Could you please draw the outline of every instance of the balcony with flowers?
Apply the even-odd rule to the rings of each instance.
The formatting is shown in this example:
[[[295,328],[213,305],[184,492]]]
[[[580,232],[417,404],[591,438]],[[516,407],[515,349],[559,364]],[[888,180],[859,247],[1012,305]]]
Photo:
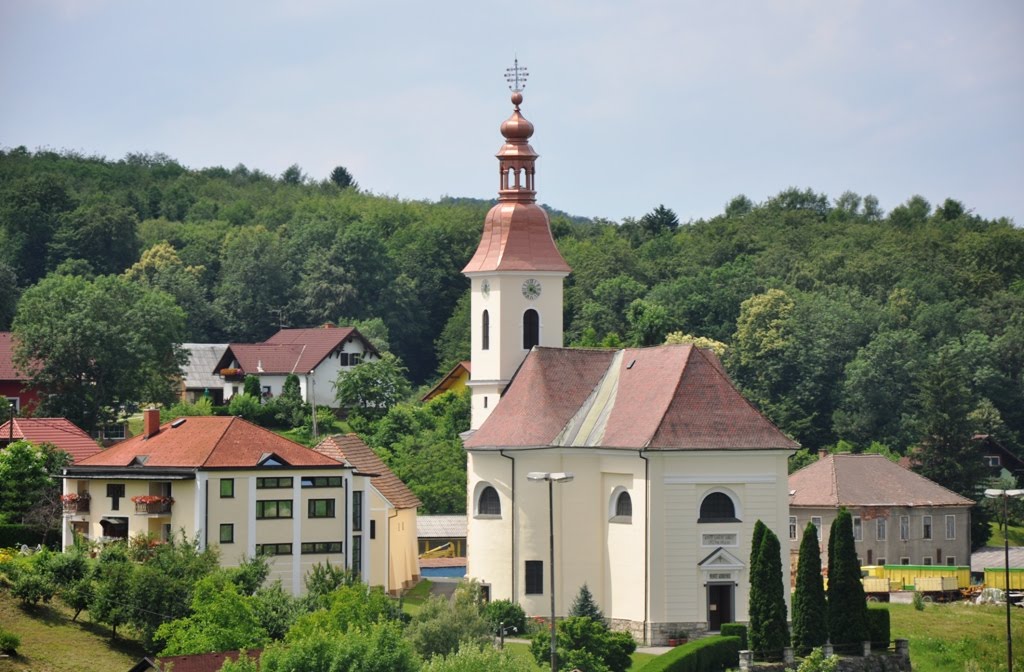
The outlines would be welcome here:
[[[63,513],[66,515],[71,515],[89,513],[90,507],[90,496],[88,492],[82,493],[69,493],[61,496],[61,500],[63,507]]]
[[[169,515],[174,501],[172,497],[168,496],[167,495],[145,495],[133,496],[130,500],[135,504],[136,510],[136,514],[159,515]]]
[[[220,375],[226,379],[224,380],[240,380],[244,379],[245,374],[244,370],[238,367],[229,367],[220,369]]]

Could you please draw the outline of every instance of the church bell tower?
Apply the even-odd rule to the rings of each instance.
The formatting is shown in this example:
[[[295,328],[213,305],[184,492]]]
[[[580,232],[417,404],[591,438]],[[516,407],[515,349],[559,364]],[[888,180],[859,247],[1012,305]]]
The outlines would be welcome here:
[[[563,347],[563,280],[571,270],[554,243],[547,214],[536,202],[535,165],[538,155],[529,143],[535,127],[520,112],[527,71],[516,62],[507,72],[514,112],[500,127],[505,141],[496,155],[499,161],[499,201],[486,215],[480,245],[462,272],[471,280],[471,351],[472,429],[479,428],[498,402],[501,394],[530,349],[535,346]]]

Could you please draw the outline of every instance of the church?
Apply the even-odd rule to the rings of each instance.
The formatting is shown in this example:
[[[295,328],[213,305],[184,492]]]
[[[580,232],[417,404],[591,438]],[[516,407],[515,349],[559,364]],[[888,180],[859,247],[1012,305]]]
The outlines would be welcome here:
[[[535,128],[521,113],[523,97],[517,82],[512,94],[513,113],[500,127],[505,140],[499,151],[499,200],[486,217],[479,246],[462,272],[471,279],[471,365],[472,425],[464,440],[467,457],[468,577],[481,581],[492,598],[518,602],[530,616],[564,615],[585,582],[613,628],[631,632],[638,641],[658,646],[672,637],[718,631],[723,623],[747,621],[750,538],[758,518],[781,536],[788,519],[787,459],[798,446],[737,392],[715,354],[686,344],[616,350],[563,348],[563,281],[571,270],[555,245],[546,213],[536,202],[536,153],[529,142]]]

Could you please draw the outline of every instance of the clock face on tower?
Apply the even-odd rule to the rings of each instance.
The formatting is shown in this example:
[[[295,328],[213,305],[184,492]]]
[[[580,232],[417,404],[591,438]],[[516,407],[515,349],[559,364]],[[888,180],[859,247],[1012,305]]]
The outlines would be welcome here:
[[[525,298],[532,301],[539,297],[541,293],[541,284],[535,279],[530,278],[530,279],[525,280],[522,286],[522,293]]]
[[[484,279],[481,284],[481,292],[484,298],[489,297],[491,287],[488,279]]]

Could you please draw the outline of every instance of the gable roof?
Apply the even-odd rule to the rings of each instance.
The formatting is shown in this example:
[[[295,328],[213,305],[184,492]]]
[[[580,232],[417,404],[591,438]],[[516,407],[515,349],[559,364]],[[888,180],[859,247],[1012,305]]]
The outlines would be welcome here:
[[[433,515],[417,516],[417,536],[421,538],[463,538],[467,537],[468,521],[465,514],[458,515]]]
[[[356,434],[350,433],[345,435],[338,434],[327,437],[316,446],[314,450],[337,461],[349,463],[361,473],[374,475],[370,479],[371,483],[385,499],[397,508],[418,508],[422,503],[415,495]]]
[[[0,425],[0,442],[6,442],[11,435],[16,440],[26,440],[37,445],[44,443],[52,444],[72,457],[72,463],[77,463],[103,450],[86,432],[65,418],[23,418],[17,417]]]
[[[468,360],[464,360],[455,365],[448,373],[439,380],[437,384],[421,397],[421,401],[428,401],[457,385],[460,379],[469,379],[471,372],[471,362]]]
[[[14,365],[13,359],[15,343],[12,332],[0,332],[0,380],[18,380],[22,381],[29,380],[28,376],[18,370]]]
[[[158,432],[148,437],[139,435],[115,445],[75,465],[77,467],[115,467],[124,468],[138,464],[146,469],[155,468],[199,469],[206,468],[257,468],[269,455],[291,467],[339,467],[338,462],[312,450],[238,417],[199,416],[183,418],[161,425]]]
[[[351,338],[358,338],[363,344],[366,351],[378,354],[374,346],[353,327],[337,327],[327,325],[317,328],[282,329],[261,344],[229,344],[213,370],[214,373],[228,366],[233,359],[238,361],[240,368],[248,374],[287,374],[291,373],[304,374],[312,370]]]
[[[534,347],[511,380],[500,402],[482,426],[465,441],[466,449],[523,449],[555,446],[645,450],[705,450],[796,449],[798,444],[786,436],[749,403],[730,382],[715,354],[689,345],[667,345],[654,347],[607,350]]]
[[[189,389],[208,388],[220,388],[223,384],[223,380],[213,372],[228,346],[227,344],[185,343],[181,345],[188,354],[188,362],[182,368],[184,386]]]
[[[883,506],[972,506],[974,502],[951,491],[930,480],[891,461],[882,455],[866,454],[830,454],[791,474],[788,481],[790,490],[795,492],[790,499],[790,506],[828,507]]]

